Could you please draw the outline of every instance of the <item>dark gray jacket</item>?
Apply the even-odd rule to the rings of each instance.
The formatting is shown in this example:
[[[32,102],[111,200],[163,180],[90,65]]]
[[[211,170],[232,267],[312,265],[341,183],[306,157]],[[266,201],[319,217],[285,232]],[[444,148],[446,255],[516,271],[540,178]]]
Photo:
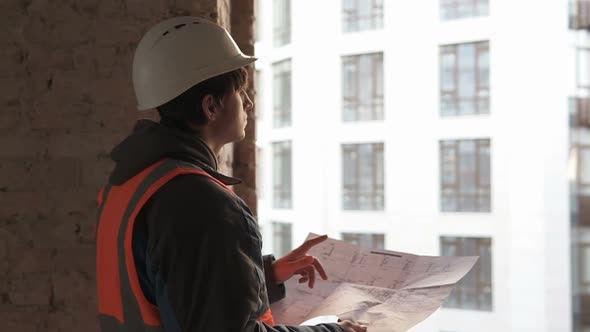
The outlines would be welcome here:
[[[262,241],[256,221],[250,210],[242,200],[207,177],[190,174],[178,176],[163,186],[147,203],[138,215],[133,232],[133,249],[141,287],[147,298],[159,308],[164,327],[167,332],[188,331],[227,332],[232,331],[283,332],[287,331],[318,332],[343,332],[337,324],[324,324],[312,327],[290,326],[279,325],[272,327],[257,320],[269,307],[269,303],[282,299],[285,295],[284,285],[276,285],[271,268],[273,256],[261,256]],[[146,120],[140,120],[131,135],[115,148],[111,154],[116,166],[110,177],[111,185],[121,184],[150,165],[166,157],[180,160],[196,165],[215,178],[228,185],[238,184],[239,180],[217,173],[217,159],[206,144],[189,132]]]

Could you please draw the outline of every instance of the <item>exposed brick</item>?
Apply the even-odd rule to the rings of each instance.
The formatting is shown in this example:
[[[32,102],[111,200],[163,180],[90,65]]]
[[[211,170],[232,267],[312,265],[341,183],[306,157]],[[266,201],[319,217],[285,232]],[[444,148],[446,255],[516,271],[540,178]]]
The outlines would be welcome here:
[[[11,102],[16,99],[20,98],[26,86],[25,82],[21,80],[16,80],[12,77],[0,77],[0,87],[2,87],[2,94],[0,94],[0,103],[6,103]]]
[[[89,285],[94,284],[94,280],[87,272],[73,271],[71,270],[66,272],[55,272],[52,276],[53,290],[52,297],[53,305],[60,307],[74,308],[82,306],[83,307],[94,301],[95,295],[94,287],[89,290]]]
[[[90,0],[84,2],[90,4],[86,10],[92,11],[95,4],[99,5],[97,9],[98,10],[97,15],[92,16],[93,19],[108,18],[114,18],[112,19],[122,18],[126,20],[129,24],[133,25],[137,28],[141,27],[140,26],[140,22],[137,18],[133,17],[133,13],[129,13],[127,9],[127,1],[110,1]],[[103,34],[99,27],[95,27],[95,31],[100,31],[99,35]]]
[[[21,275],[33,273],[50,273],[53,268],[53,257],[55,254],[54,250],[50,249],[26,248],[14,248],[8,258],[8,261],[11,267],[11,274],[16,275]]]
[[[78,224],[79,220],[72,218],[60,218],[54,215],[47,217],[34,219],[30,219],[23,221],[30,230],[29,236],[30,240],[29,240],[33,247],[45,249],[68,248],[73,248],[79,246],[79,238],[80,228]]]
[[[35,307],[19,308],[11,305],[9,308],[7,305],[7,310],[0,310],[0,321],[2,325],[2,330],[5,331],[31,332],[50,331],[44,329],[45,321],[48,315],[47,310],[41,309]]]
[[[232,167],[234,176],[239,178],[243,181],[241,185],[235,187],[236,192],[248,205],[255,215],[257,211],[256,184],[256,162],[255,158],[256,152],[256,138],[255,121],[248,121],[245,131],[246,136],[243,140],[234,144],[233,162]],[[231,0],[232,9],[231,18],[232,35],[240,48],[245,54],[254,54],[254,38],[253,31],[254,9],[254,0]],[[249,66],[249,88],[248,93],[253,101],[254,100],[253,83],[253,68]],[[248,114],[248,119],[255,119],[254,108]]]
[[[93,243],[97,192],[89,190],[82,191],[53,191],[38,199],[41,203],[31,202],[30,197],[37,197],[25,192],[19,193],[6,192],[5,196],[20,204],[20,208],[13,207],[13,211],[2,210],[3,216],[0,220],[0,239],[7,240],[12,247],[21,247],[50,249],[55,248],[70,248]],[[0,200],[1,204],[5,200]],[[9,212],[13,214],[3,214]]]
[[[67,216],[55,215],[50,217],[46,223],[39,225],[39,231],[35,230],[32,234],[32,242],[35,247],[46,248],[76,248],[82,245],[94,245],[95,237],[95,214],[87,212],[82,213],[70,212]]]
[[[132,88],[131,81],[121,80],[115,80],[108,78],[100,78],[88,82],[88,92],[94,91],[94,100],[96,104],[119,104],[124,101],[134,97]]]
[[[0,156],[3,158],[30,158],[32,159],[39,158],[45,154],[47,150],[47,133],[41,132],[31,132],[27,136],[15,135],[8,135],[4,134],[0,136]]]
[[[21,250],[34,247],[35,237],[36,233],[46,231],[49,227],[43,228],[39,226],[44,224],[48,219],[48,217],[43,215],[37,214],[33,216],[21,214],[17,214],[2,221],[2,227],[6,233],[5,234],[11,242],[11,248],[8,248],[10,252]],[[44,235],[45,239],[46,235]]]
[[[75,271],[81,279],[89,280],[94,282],[95,278],[95,259],[89,259],[89,257],[94,258],[95,254],[95,245],[86,245],[82,247],[70,248],[60,248],[56,249],[52,259],[53,268],[56,273],[67,273],[73,271]]]
[[[59,77],[74,70],[74,57],[70,48],[59,48],[34,44],[32,45],[28,45],[20,51],[27,54],[26,66],[33,72],[44,70],[50,70],[55,73],[59,73]]]
[[[93,132],[79,132],[73,131],[71,132],[62,132],[56,133],[48,137],[48,141],[47,154],[53,157],[60,157],[82,158],[87,159],[91,156],[94,162],[98,156],[104,156],[109,154],[115,144],[119,141],[119,137],[113,135],[108,132],[101,133]],[[0,138],[0,144],[3,142]]]
[[[219,161],[219,163],[218,167],[220,172],[227,175],[231,175],[233,174],[232,170],[233,154],[233,144],[226,144],[221,150],[218,157]]]
[[[40,273],[32,273],[24,276],[12,279],[9,284],[8,297],[11,304],[18,305],[51,305],[52,290],[51,281],[49,275]]]
[[[78,103],[67,105],[65,108],[57,102],[53,101],[47,104],[42,105],[39,101],[35,110],[30,111],[27,115],[33,129],[57,129],[72,132],[93,132],[108,135],[113,135],[120,139],[133,128],[133,124],[141,114],[135,108],[135,103],[127,99],[119,103],[114,103],[110,105],[101,105],[85,103]],[[89,100],[94,101],[93,97],[88,95]],[[44,111],[48,109],[53,110],[50,112]]]
[[[167,9],[165,5],[162,1],[149,1],[149,2],[138,0],[127,0],[126,4],[128,12],[133,13],[134,16],[141,19],[155,19],[159,21],[161,17],[166,11]]]
[[[14,40],[15,36],[14,32],[4,29],[0,29],[0,40],[4,41],[2,42],[0,50],[0,55],[4,61],[0,61],[0,77],[9,78],[15,76],[15,72],[18,72],[21,66],[21,58],[23,54],[17,43]],[[9,81],[5,81],[5,83],[9,83]]]
[[[229,9],[228,1],[224,0],[205,0],[201,1],[193,1],[192,6],[194,10],[195,15],[205,17],[211,20],[216,21],[221,25],[225,27],[229,27],[229,15],[225,12],[230,10]]]
[[[98,191],[91,188],[86,188],[80,187],[78,188],[73,188],[70,190],[50,191],[49,194],[52,200],[54,210],[58,218],[64,218],[68,215],[87,213],[94,214],[97,204],[97,199]]]
[[[96,309],[94,305],[90,306],[86,305],[78,308],[75,312],[69,311],[58,311],[50,313],[44,327],[44,331],[61,332],[81,331],[90,332],[99,332],[98,316],[94,312]]]
[[[39,189],[31,186],[32,182],[29,176],[33,170],[34,159],[30,158],[15,158],[13,159],[4,159],[0,161],[0,187],[5,188],[5,190],[24,191],[28,189],[31,190],[35,190]]]
[[[135,45],[152,24],[166,17],[194,13],[218,20],[225,26],[229,25],[230,0],[116,1],[85,0],[81,2],[73,0],[2,0],[0,10],[4,15],[0,35],[0,90],[0,199],[0,330],[25,332],[34,331],[84,331],[97,332],[94,260],[96,198],[98,187],[103,184],[112,167],[107,153],[130,132],[137,117],[156,118],[156,112],[139,113],[136,108],[131,80],[131,67]],[[220,160],[229,172],[231,166],[231,146]]]
[[[72,3],[72,9],[78,13],[89,18],[94,18],[101,15],[99,14],[112,14],[110,13],[100,13],[99,11],[101,2],[105,4],[105,1],[95,0],[86,0],[82,2],[77,1]],[[114,2],[109,1],[105,7],[114,7],[119,6],[122,8],[124,5],[124,1]]]
[[[60,158],[40,161],[35,159],[21,158],[4,159],[0,160],[0,188],[4,188],[9,191],[29,191],[56,188],[61,188],[65,189],[77,187],[81,182],[81,163],[79,159],[64,157]]]
[[[18,217],[31,217],[39,215],[49,215],[54,209],[55,203],[49,199],[49,193],[41,191],[11,191],[0,185],[0,221],[6,221]]]
[[[94,33],[90,21],[82,15],[73,10],[71,5],[66,5],[55,3],[48,4],[38,12],[29,10],[29,14],[31,18],[24,27],[23,32],[23,36],[30,42],[41,45],[50,45],[56,47],[70,47],[94,40]]]
[[[8,27],[12,27],[19,26],[24,21],[26,12],[26,2],[17,0],[5,0],[0,2],[0,9],[3,14],[3,23]]]
[[[39,250],[33,252],[41,256],[46,255],[53,257],[56,253],[55,249],[74,249],[86,248],[94,245],[94,233],[95,217],[87,215],[73,215],[66,217],[58,217],[57,215],[47,216],[40,215],[32,217],[19,217],[10,222],[5,221],[0,224],[3,229],[0,233],[0,239],[5,239],[10,242],[8,261],[13,262],[26,254],[26,250],[30,249]],[[48,253],[41,253],[44,249]],[[27,270],[26,265],[22,270]],[[43,267],[39,269],[46,271]],[[92,258],[86,258],[92,261]],[[18,272],[18,268],[14,270]]]
[[[15,236],[11,234],[7,231],[1,228],[0,229],[0,276],[8,274],[9,270],[11,266],[9,262],[9,256],[8,252],[11,247],[13,247],[15,242],[17,242]],[[2,281],[0,281],[0,297],[3,292],[1,288],[7,286],[2,284]]]
[[[93,188],[97,193],[107,182],[110,174],[115,164],[110,160],[106,158],[98,158],[100,159],[89,160],[85,160],[83,164],[83,168],[82,185],[88,188]]]
[[[34,109],[30,110],[27,114],[32,129],[56,129],[71,130],[80,127],[90,127],[86,122],[91,111],[91,105],[85,103],[68,101],[67,99],[58,98],[50,96],[40,96],[34,103]]]
[[[139,30],[137,25],[131,23],[123,18],[115,19],[111,16],[102,16],[94,21],[94,29],[101,32],[101,34],[97,36],[97,45],[104,46],[114,47],[120,51],[119,55],[128,52],[127,56],[132,58],[135,47],[144,33],[147,31],[149,25],[147,24]],[[122,60],[120,59],[112,59],[115,60]],[[125,69],[130,70],[130,67]]]
[[[20,102],[16,96],[15,98],[6,102],[0,106],[0,129],[10,131],[14,130],[19,127],[22,123],[22,111],[21,107]]]
[[[132,129],[134,124],[140,116],[144,115],[145,113],[141,113],[136,110],[134,101],[126,105],[112,106],[94,105],[87,119],[88,123],[87,128],[92,124],[93,128],[102,135],[110,135],[117,141],[119,141],[125,137]]]
[[[44,68],[40,68],[31,72],[29,81],[27,85],[26,98],[33,99],[35,108],[49,115],[62,115],[54,112],[58,112],[68,109],[69,105],[87,102],[85,94],[88,88],[80,83],[80,76],[92,77],[95,74],[89,69],[85,71],[77,70],[62,71],[58,72],[54,69]]]

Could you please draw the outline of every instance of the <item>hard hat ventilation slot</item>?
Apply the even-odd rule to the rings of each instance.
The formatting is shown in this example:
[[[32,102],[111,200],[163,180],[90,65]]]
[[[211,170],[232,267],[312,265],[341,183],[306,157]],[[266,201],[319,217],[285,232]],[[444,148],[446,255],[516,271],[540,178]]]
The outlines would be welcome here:
[[[173,27],[178,30],[179,29],[187,25],[185,24],[180,24]],[[166,31],[161,35],[164,36],[165,36],[170,33],[169,29],[168,31]],[[195,23],[197,22],[192,22]]]

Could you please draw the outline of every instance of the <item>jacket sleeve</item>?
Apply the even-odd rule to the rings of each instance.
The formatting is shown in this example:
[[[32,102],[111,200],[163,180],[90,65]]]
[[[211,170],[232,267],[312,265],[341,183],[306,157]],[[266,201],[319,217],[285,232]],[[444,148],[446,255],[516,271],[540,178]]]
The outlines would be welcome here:
[[[145,207],[149,233],[148,250],[151,272],[155,275],[156,303],[159,308],[165,330],[171,332],[181,331],[254,332],[343,332],[337,324],[327,324],[315,326],[269,326],[251,317],[260,305],[258,285],[262,282],[249,251],[240,241],[243,230],[243,216],[228,198],[228,193],[218,189],[217,184],[206,178],[195,175],[183,175],[176,178],[161,188]]]
[[[274,255],[265,255],[263,257],[265,276],[267,291],[269,302],[271,304],[283,299],[286,294],[286,289],[284,283],[278,284],[275,278],[274,273],[274,269],[272,265],[274,263],[275,259]]]

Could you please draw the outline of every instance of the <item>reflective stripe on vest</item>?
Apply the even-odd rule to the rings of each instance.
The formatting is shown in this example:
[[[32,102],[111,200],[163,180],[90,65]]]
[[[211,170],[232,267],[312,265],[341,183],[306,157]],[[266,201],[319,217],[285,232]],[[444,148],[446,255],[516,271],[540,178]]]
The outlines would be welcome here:
[[[143,331],[156,332],[163,331],[158,308],[147,300],[141,288],[135,264],[132,247],[133,226],[138,213],[148,200],[165,184],[178,175],[187,174],[195,174],[208,177],[226,189],[232,191],[229,187],[194,165],[187,164],[174,159],[165,159],[147,168],[120,186],[106,186],[99,194],[98,200],[97,245],[97,282],[99,315],[102,332]],[[270,325],[275,325],[272,316],[270,309],[258,319]]]

